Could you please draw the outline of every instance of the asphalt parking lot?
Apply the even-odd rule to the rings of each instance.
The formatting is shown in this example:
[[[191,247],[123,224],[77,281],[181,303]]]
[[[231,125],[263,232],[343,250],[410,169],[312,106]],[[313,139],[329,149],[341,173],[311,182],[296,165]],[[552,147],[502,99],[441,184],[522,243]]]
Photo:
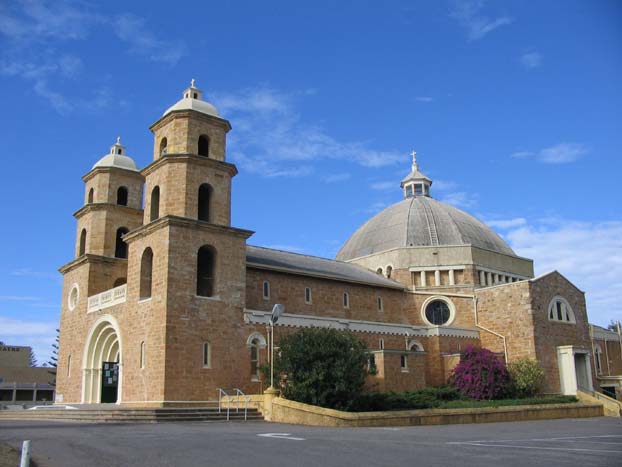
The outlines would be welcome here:
[[[31,439],[33,457],[44,467],[135,466],[318,466],[487,466],[502,467],[525,466],[622,466],[622,420],[613,418],[589,418],[544,421],[421,427],[377,428],[326,428],[256,422],[216,423],[106,424],[86,424],[26,421],[0,421],[0,440],[18,447],[23,439]]]

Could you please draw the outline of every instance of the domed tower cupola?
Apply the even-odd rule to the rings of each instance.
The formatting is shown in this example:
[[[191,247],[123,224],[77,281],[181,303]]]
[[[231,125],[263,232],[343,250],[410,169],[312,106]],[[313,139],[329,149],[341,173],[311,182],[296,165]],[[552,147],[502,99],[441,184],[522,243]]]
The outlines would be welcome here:
[[[430,197],[430,188],[432,184],[432,180],[418,170],[419,168],[416,157],[417,153],[413,150],[411,154],[412,158],[412,166],[410,174],[402,180],[400,186],[403,190],[405,199],[418,196],[423,196]]]

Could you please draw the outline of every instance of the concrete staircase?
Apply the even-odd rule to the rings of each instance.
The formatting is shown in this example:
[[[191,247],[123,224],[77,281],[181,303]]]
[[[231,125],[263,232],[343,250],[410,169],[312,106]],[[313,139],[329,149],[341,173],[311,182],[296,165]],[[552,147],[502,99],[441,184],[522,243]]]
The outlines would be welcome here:
[[[92,423],[148,423],[171,422],[214,422],[237,421],[264,421],[263,417],[258,410],[249,408],[245,414],[244,408],[237,411],[233,409],[229,410],[223,409],[219,412],[217,408],[167,408],[137,409],[120,407],[112,409],[99,409],[95,408],[83,409],[71,409],[51,408],[32,410],[0,410],[0,421],[5,420],[43,420]]]

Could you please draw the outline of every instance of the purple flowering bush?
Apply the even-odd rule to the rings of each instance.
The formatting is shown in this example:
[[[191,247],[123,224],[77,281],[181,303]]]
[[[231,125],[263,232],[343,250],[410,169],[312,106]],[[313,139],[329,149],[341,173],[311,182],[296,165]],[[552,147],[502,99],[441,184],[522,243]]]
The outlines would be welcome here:
[[[480,400],[498,399],[507,396],[510,390],[510,386],[511,378],[504,362],[496,355],[488,349],[480,349],[469,346],[464,349],[462,358],[460,362],[453,371],[453,384],[461,393],[470,398]]]

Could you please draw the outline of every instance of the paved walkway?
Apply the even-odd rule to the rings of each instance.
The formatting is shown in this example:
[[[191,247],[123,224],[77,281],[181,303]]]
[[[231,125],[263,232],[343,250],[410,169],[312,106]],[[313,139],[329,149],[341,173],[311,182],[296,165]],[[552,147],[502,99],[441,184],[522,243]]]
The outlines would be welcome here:
[[[32,439],[32,453],[42,467],[84,467],[146,465],[155,467],[170,466],[236,466],[261,465],[280,467],[305,466],[339,467],[384,466],[468,466],[497,467],[605,466],[622,465],[622,421],[617,418],[597,418],[485,424],[387,428],[328,428],[252,422],[226,423],[175,423],[124,425],[76,424],[53,422],[0,421],[0,439],[18,447],[23,439]]]

